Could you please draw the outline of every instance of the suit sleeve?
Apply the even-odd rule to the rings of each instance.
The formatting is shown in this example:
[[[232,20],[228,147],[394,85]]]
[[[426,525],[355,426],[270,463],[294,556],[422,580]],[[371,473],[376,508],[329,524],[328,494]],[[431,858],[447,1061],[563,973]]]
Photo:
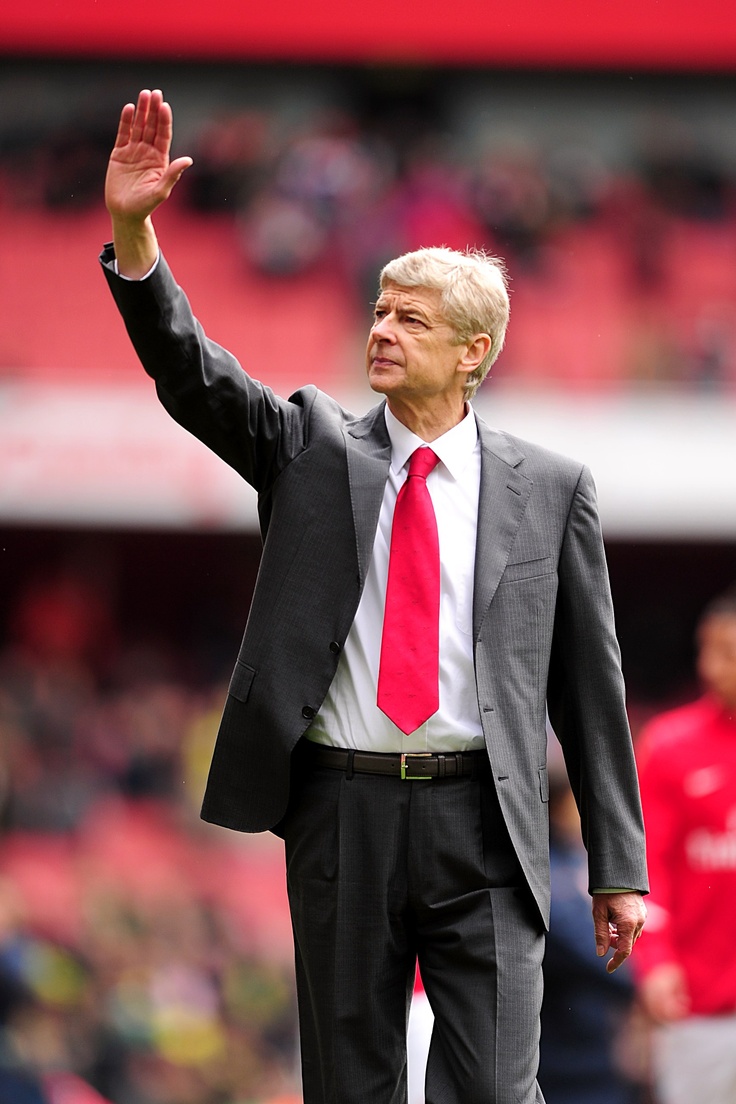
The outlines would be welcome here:
[[[569,778],[581,815],[582,832],[589,859],[589,889],[618,885],[647,892],[644,832],[634,754],[625,705],[625,695],[606,562],[592,477],[583,467],[570,507],[558,567],[559,583],[547,693],[550,720],[563,749]]]
[[[128,281],[115,274],[112,246],[106,246],[100,258],[107,281],[137,354],[146,372],[153,378],[160,401],[172,417],[230,465],[259,492],[270,486],[284,467],[305,447],[310,407],[317,393],[315,388],[306,388],[287,402],[263,384],[247,375],[233,355],[206,336],[182,289],[176,283],[163,255],[152,275],[141,281]]]

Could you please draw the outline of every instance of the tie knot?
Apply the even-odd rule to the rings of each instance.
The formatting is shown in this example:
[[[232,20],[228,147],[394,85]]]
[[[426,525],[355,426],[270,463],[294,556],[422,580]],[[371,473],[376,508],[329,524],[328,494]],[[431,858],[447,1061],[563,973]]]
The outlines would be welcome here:
[[[427,477],[438,463],[439,459],[432,449],[427,447],[420,447],[415,450],[411,456],[408,477],[418,476],[426,480]]]

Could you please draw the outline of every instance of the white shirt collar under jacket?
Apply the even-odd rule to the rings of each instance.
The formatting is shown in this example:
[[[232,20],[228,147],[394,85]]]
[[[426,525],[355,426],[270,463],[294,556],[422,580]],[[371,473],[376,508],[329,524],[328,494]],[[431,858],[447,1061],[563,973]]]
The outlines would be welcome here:
[[[471,458],[478,441],[478,433],[476,421],[472,409],[468,406],[466,415],[461,422],[432,442],[430,446],[455,480],[461,479],[464,471]],[[403,469],[415,449],[426,443],[395,417],[386,404],[385,409],[385,420],[391,443],[391,470],[396,476]]]

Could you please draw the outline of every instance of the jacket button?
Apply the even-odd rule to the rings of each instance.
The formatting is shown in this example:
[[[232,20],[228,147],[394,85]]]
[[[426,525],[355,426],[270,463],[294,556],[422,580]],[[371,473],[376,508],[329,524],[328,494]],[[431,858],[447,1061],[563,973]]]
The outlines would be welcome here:
[[[314,718],[316,712],[314,708],[305,704],[301,712],[304,719],[310,720]]]
[[[337,654],[341,651],[341,645],[336,641],[332,641],[329,645],[329,649],[332,653]]]

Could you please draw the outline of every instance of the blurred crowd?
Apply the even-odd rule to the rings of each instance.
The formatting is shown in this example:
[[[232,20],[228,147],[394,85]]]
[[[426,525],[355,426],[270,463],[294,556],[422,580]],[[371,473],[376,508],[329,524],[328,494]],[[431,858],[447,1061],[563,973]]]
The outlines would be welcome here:
[[[241,219],[244,250],[264,271],[279,274],[298,270],[332,247],[359,276],[363,268],[373,277],[377,263],[426,242],[483,243],[505,256],[515,273],[544,269],[545,251],[566,226],[612,221],[631,250],[632,277],[649,289],[662,278],[659,251],[666,236],[668,220],[684,219],[703,224],[722,224],[736,216],[736,177],[713,162],[683,133],[653,135],[648,149],[633,154],[632,165],[611,167],[594,150],[568,146],[544,149],[523,139],[467,148],[460,138],[420,115],[394,120],[389,112],[363,122],[350,112],[333,109],[294,133],[280,132],[274,119],[250,110],[221,116],[203,129],[194,150],[195,164],[187,180],[189,203],[198,211],[234,210]]]
[[[292,131],[282,129],[275,118],[252,110],[221,115],[202,129],[193,151],[194,165],[185,178],[184,198],[196,213],[232,212],[244,261],[268,277],[288,277],[327,264],[341,272],[361,305],[374,301],[376,273],[391,257],[430,244],[482,247],[506,259],[515,295],[515,338],[505,359],[513,375],[532,361],[535,372],[560,372],[550,347],[567,333],[568,357],[575,358],[570,322],[582,331],[585,315],[602,319],[598,334],[605,334],[605,315],[616,309],[617,353],[598,352],[597,360],[612,356],[614,374],[647,383],[670,380],[719,391],[736,383],[736,316],[733,306],[733,274],[736,257],[736,176],[699,147],[696,137],[677,125],[654,126],[628,164],[611,165],[595,149],[569,143],[540,145],[523,138],[469,143],[422,112],[381,111],[365,119],[336,107]],[[525,349],[519,327],[548,329],[542,351]],[[581,355],[583,373],[607,372],[592,363],[591,348]],[[569,322],[559,335],[549,329],[548,312]]]
[[[183,204],[198,218],[224,214],[231,216],[244,263],[267,278],[289,278],[327,265],[339,271],[361,305],[373,300],[377,270],[389,258],[426,244],[484,247],[507,258],[519,302],[530,287],[535,316],[545,328],[544,299],[552,300],[557,316],[563,308],[580,329],[586,314],[605,319],[607,305],[616,311],[621,346],[617,373],[644,382],[673,380],[721,390],[736,381],[736,327],[732,288],[736,242],[736,174],[675,119],[656,120],[625,163],[612,163],[593,147],[551,139],[546,147],[522,137],[502,140],[492,132],[472,142],[440,124],[429,109],[362,112],[336,104],[289,123],[275,110],[233,109],[209,116],[187,147],[195,162],[179,187]],[[35,204],[61,213],[98,203],[111,139],[110,119],[92,116],[42,132],[0,136],[0,194],[11,204]],[[529,356],[518,339],[508,356]],[[537,356],[536,372],[544,371],[543,357]],[[579,287],[571,268],[583,276]],[[588,306],[574,303],[582,294]]]
[[[212,115],[200,128],[192,149],[195,164],[187,175],[186,194],[191,208],[202,213],[229,211],[241,221],[244,250],[265,273],[288,274],[309,266],[328,249],[345,253],[345,264],[366,264],[373,275],[376,256],[390,258],[421,241],[486,241],[522,270],[542,264],[544,250],[562,226],[612,218],[630,239],[634,275],[647,287],[661,278],[657,253],[672,218],[720,226],[736,217],[736,172],[714,158],[676,118],[655,121],[627,164],[609,164],[598,150],[578,144],[536,146],[527,138],[468,142],[439,123],[426,105],[361,114],[336,104],[289,125],[276,110],[232,109]],[[0,135],[0,160],[4,195],[11,203],[36,204],[58,210],[98,203],[111,143],[111,120],[90,112],[74,121]]]
[[[101,597],[80,578],[60,577],[19,595],[0,654],[0,1099],[11,1104],[254,1104],[292,1101],[296,1077],[295,1028],[290,939],[278,842],[270,837],[246,838],[214,829],[199,820],[198,807],[223,689],[171,676],[173,655],[120,646]]]

